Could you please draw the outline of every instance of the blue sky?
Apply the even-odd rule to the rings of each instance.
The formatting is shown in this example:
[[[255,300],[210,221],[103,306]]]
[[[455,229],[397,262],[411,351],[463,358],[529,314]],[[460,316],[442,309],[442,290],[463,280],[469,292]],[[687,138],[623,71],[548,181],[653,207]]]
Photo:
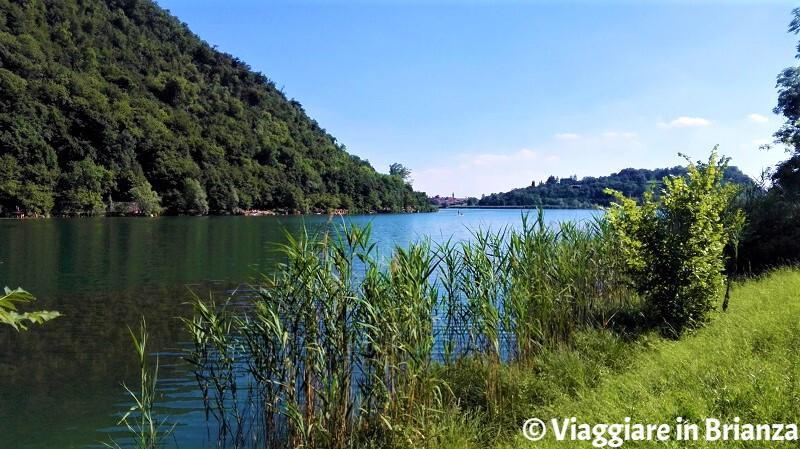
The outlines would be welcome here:
[[[685,165],[678,152],[705,160],[714,145],[751,177],[787,157],[782,149],[758,150],[759,143],[767,143],[783,121],[771,112],[776,103],[775,79],[781,69],[795,64],[797,37],[786,32],[793,3],[774,1],[729,2],[603,1],[483,1],[405,0],[371,1],[157,0],[207,42],[235,56],[270,78],[352,153],[369,160],[378,171],[387,172],[390,163],[399,162],[411,168],[415,188],[434,195],[478,196],[524,186],[555,176],[603,176],[627,167],[652,168]]]

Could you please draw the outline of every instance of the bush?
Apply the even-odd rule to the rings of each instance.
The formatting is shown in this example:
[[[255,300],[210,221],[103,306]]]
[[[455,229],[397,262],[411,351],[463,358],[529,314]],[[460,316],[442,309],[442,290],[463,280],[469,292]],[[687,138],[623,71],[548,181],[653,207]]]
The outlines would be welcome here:
[[[641,207],[618,192],[608,190],[621,202],[610,209],[608,216],[626,256],[627,268],[637,290],[647,303],[648,315],[670,335],[677,337],[686,329],[707,321],[714,307],[723,283],[724,249],[743,224],[743,214],[737,210],[732,212],[731,203],[738,191],[738,185],[722,183],[722,178],[728,159],[719,159],[715,147],[707,163],[688,164],[688,177],[672,177],[664,179],[664,188],[657,199],[651,190],[646,193]]]

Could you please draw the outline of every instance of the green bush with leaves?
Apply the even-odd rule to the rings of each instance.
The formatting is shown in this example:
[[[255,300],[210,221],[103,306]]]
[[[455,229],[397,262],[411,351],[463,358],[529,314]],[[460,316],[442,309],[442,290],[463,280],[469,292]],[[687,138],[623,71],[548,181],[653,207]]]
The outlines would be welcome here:
[[[626,257],[627,270],[637,290],[647,303],[650,317],[671,336],[679,336],[685,329],[694,327],[708,320],[724,284],[723,270],[725,249],[743,225],[744,217],[740,210],[732,210],[731,203],[740,188],[736,184],[723,183],[723,174],[729,158],[718,158],[716,146],[706,163],[693,164],[688,158],[688,176],[664,178],[664,187],[657,198],[652,189],[646,193],[641,206],[619,192],[608,190],[620,201],[609,210],[608,217]]]

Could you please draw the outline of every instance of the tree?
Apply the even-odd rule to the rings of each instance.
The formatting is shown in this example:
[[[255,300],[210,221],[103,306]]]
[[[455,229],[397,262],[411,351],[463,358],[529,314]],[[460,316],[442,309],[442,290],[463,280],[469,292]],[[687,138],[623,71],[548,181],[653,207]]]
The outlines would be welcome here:
[[[25,182],[22,187],[20,194],[20,200],[25,211],[29,214],[36,214],[45,216],[49,215],[54,206],[54,198],[52,189],[48,186],[29,182]]]
[[[399,163],[394,163],[390,165],[390,170],[389,174],[392,176],[396,176],[402,179],[405,183],[410,183],[414,180],[411,179],[411,170]]]
[[[19,198],[21,187],[22,170],[17,160],[9,154],[0,156],[0,207],[4,207],[10,210],[13,206],[19,206]]]
[[[800,194],[800,67],[790,67],[783,70],[777,77],[778,97],[778,103],[773,112],[785,116],[786,120],[782,127],[774,134],[777,143],[785,145],[787,150],[792,155],[789,159],[779,165],[773,175],[774,184],[785,194],[796,195]],[[796,34],[800,33],[800,8],[795,8],[792,12],[793,18],[789,26],[789,32]],[[800,45],[798,45],[798,53],[796,57],[800,58]]]
[[[147,216],[157,215],[161,213],[162,209],[160,205],[161,199],[157,193],[153,191],[151,185],[146,180],[142,180],[140,183],[131,188],[130,193],[133,200],[138,203],[139,211],[143,214]]]
[[[759,272],[778,265],[797,263],[800,259],[800,67],[788,67],[777,76],[778,102],[773,112],[783,115],[786,119],[783,125],[774,135],[776,144],[783,145],[790,155],[789,159],[777,165],[776,169],[768,174],[772,181],[772,187],[768,190],[762,187],[747,190],[740,200],[748,216],[748,225],[743,234],[740,256],[739,268],[753,272]],[[789,26],[790,33],[800,34],[800,7],[792,10],[792,19]],[[798,57],[800,57],[800,45],[798,45]]]
[[[80,161],[70,164],[70,170],[63,175],[62,181],[66,187],[64,195],[64,203],[79,212],[94,213],[103,208],[103,199],[115,185],[115,180],[113,172],[95,163],[91,158],[86,158]]]
[[[206,193],[205,191],[198,181],[190,178],[185,180],[183,195],[183,212],[193,215],[204,215],[208,213],[209,209]]]

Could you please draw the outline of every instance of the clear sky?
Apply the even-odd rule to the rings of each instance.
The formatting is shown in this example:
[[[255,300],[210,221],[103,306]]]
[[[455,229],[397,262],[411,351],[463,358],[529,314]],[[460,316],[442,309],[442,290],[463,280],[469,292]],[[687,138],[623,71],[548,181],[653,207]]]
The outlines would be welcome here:
[[[787,156],[782,149],[759,151],[759,144],[768,142],[783,120],[771,112],[776,103],[775,77],[783,68],[798,64],[794,58],[798,37],[787,33],[793,3],[776,1],[723,2],[719,1],[511,1],[379,0],[375,1],[157,0],[207,42],[235,56],[270,78],[352,153],[369,160],[378,171],[387,172],[390,164],[398,161],[411,169],[415,188],[433,195],[477,196],[526,186],[552,176],[603,176],[627,167],[652,168],[686,165],[677,152],[705,160],[714,144],[747,174],[754,176]]]

